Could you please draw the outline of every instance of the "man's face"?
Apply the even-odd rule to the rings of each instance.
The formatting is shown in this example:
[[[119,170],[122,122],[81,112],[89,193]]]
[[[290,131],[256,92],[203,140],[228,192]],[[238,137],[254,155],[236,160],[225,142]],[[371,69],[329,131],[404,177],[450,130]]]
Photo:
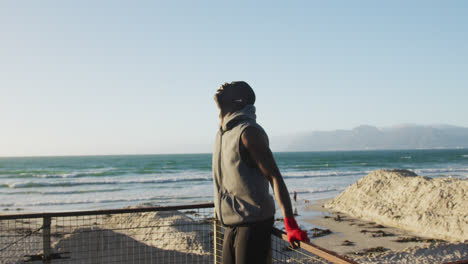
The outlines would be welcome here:
[[[214,97],[215,101],[217,105],[220,110],[224,109],[228,106],[232,106],[233,102],[239,95],[237,95],[236,90],[233,86],[227,83],[223,83],[217,91]]]

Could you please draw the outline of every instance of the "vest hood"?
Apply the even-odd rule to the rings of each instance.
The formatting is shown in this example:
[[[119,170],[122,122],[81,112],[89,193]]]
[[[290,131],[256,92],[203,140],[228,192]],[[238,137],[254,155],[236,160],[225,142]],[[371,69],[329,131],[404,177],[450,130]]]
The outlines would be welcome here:
[[[256,120],[256,109],[254,105],[246,105],[245,107],[240,110],[235,112],[224,118],[223,117],[223,122],[222,122],[220,127],[222,131],[226,131],[231,129],[235,123],[238,123],[236,121],[240,120],[249,119]]]

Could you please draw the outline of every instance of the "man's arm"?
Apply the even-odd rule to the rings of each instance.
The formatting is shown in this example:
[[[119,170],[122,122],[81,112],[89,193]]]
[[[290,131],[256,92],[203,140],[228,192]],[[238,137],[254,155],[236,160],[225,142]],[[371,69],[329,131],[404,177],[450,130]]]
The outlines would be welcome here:
[[[307,234],[298,228],[297,224],[294,219],[293,215],[291,202],[288,191],[275,161],[272,153],[267,143],[267,140],[262,132],[258,129],[254,127],[247,127],[241,136],[241,141],[251,158],[259,168],[261,172],[268,180],[272,186],[277,201],[284,217],[286,229],[288,233],[288,240],[291,234],[292,237],[291,242],[298,240],[307,241]],[[299,230],[301,234],[292,234],[291,230]]]
[[[252,159],[266,178],[271,184],[277,201],[284,217],[293,217],[292,206],[288,191],[270,149],[267,144],[267,141],[264,135],[259,129],[252,127],[247,127],[241,136],[242,143]]]

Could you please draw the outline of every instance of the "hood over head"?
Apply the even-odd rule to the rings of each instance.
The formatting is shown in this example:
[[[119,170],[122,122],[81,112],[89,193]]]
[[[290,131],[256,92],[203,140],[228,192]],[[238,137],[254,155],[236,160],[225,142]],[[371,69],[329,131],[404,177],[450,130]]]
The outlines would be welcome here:
[[[237,122],[238,121],[246,119],[251,119],[256,120],[256,109],[254,105],[249,104],[240,110],[233,113],[228,116],[224,117],[220,127],[222,131],[226,131],[231,129]]]

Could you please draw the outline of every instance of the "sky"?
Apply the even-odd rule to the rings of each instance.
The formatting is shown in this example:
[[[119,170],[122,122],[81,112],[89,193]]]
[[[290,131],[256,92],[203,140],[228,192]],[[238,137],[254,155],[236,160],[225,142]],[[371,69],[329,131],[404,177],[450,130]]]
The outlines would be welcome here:
[[[222,83],[243,80],[248,82],[256,92],[257,120],[272,137],[316,130],[350,129],[363,124],[385,127],[403,124],[446,124],[468,127],[467,101],[468,97],[468,1],[234,1],[54,1],[1,1],[0,9],[0,156],[87,155],[181,153],[210,153],[220,119],[212,96]]]

